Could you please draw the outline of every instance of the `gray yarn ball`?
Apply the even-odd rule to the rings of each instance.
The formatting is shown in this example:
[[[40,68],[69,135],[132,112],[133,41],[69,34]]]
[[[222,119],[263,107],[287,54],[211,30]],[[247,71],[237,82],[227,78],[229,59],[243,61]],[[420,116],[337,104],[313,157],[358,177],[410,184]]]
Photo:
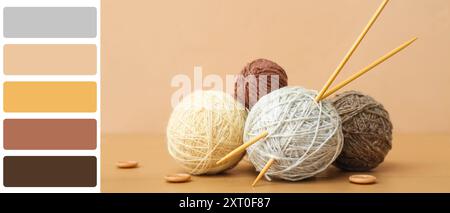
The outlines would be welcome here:
[[[344,145],[341,153],[333,164],[341,169],[351,171],[368,171],[375,168],[384,161],[385,157],[392,148],[392,131],[393,127],[388,113],[381,104],[371,97],[356,91],[347,91],[332,98],[331,102],[338,112],[341,117],[342,123],[342,128],[344,136]]]

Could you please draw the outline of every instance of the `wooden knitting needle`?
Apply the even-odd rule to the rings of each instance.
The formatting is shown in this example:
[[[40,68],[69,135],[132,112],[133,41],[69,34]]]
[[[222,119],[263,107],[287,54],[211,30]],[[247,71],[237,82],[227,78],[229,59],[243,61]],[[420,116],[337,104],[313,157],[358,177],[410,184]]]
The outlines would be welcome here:
[[[356,73],[333,88],[325,93],[319,100],[320,101],[326,98],[351,82],[358,78],[372,69],[378,65],[382,63],[402,50],[417,40],[417,37],[414,38],[406,42],[400,46],[396,48],[390,52],[381,57],[366,67]]]
[[[261,171],[257,177],[252,184],[252,186],[253,188],[256,184],[263,176],[267,171],[273,163],[275,159],[273,158],[271,158],[266,164]]]
[[[226,161],[231,158],[238,154],[239,154],[245,151],[246,148],[252,145],[268,135],[268,133],[269,132],[265,131],[263,132],[257,136],[251,139],[247,142],[235,149],[231,152],[215,163],[218,164],[219,164]]]
[[[364,29],[344,58],[335,70],[323,87],[315,99],[317,103],[320,99],[324,99],[322,97],[336,78],[337,76],[343,68],[357,48],[365,36],[377,19],[385,7],[389,0],[384,0],[378,9]]]
[[[384,0],[370,20],[369,22],[364,29],[344,58],[330,77],[317,96],[316,95],[315,101],[318,102],[323,99],[322,97],[336,78],[337,76],[343,68],[355,51],[367,33],[373,25],[385,7],[389,1],[390,0]],[[268,163],[264,166],[264,168],[268,167],[267,168],[266,170],[263,169],[255,180],[256,181],[252,184],[255,185],[256,183],[265,173],[273,162],[273,159],[270,159]]]
[[[336,86],[334,87],[323,95],[318,101],[320,101],[324,99],[332,94],[338,90],[342,88],[369,71],[378,65],[382,63],[399,52],[404,49],[418,39],[416,37],[406,42],[385,55],[381,57],[369,65],[353,75]],[[252,185],[253,186],[258,182],[267,171],[273,163],[274,159],[270,159],[268,162],[261,171],[255,180]]]

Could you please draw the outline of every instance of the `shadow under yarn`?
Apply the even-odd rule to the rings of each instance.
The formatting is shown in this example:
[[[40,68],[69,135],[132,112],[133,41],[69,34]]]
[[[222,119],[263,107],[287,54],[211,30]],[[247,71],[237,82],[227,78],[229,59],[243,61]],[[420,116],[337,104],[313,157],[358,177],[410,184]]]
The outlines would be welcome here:
[[[347,91],[332,98],[331,102],[338,112],[341,117],[342,123],[342,128],[344,136],[344,145],[341,153],[335,162],[334,165],[341,169],[349,171],[369,171],[377,167],[384,159],[392,147],[392,131],[393,127],[388,113],[381,104],[371,97],[360,92],[354,91]]]

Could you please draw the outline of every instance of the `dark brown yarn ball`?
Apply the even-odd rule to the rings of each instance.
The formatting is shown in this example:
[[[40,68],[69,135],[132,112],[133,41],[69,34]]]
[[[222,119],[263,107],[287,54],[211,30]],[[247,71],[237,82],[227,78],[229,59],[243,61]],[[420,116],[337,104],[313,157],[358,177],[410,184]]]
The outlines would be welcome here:
[[[256,102],[258,100],[263,96],[269,93],[274,90],[284,87],[288,85],[288,78],[286,73],[283,68],[274,62],[266,59],[257,59],[247,64],[243,69],[236,79],[234,93],[234,97],[246,107],[246,108],[251,109]],[[271,82],[276,79],[279,82]],[[271,78],[277,75],[277,78]],[[260,76],[264,76],[263,78]]]
[[[388,113],[381,104],[371,97],[356,91],[348,91],[334,97],[331,101],[334,106],[337,110],[341,117],[342,123],[342,128],[344,135],[344,145],[341,153],[333,165],[344,170],[353,171],[368,171],[375,168],[384,161],[385,157],[392,148],[392,131],[393,127]]]

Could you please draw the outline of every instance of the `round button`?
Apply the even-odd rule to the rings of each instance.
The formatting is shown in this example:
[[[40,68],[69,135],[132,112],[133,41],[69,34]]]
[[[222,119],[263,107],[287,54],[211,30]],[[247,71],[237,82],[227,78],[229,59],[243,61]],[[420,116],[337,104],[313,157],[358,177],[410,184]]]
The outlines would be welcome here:
[[[376,182],[376,177],[371,175],[353,175],[349,177],[349,181],[352,183],[359,184],[372,184]]]

